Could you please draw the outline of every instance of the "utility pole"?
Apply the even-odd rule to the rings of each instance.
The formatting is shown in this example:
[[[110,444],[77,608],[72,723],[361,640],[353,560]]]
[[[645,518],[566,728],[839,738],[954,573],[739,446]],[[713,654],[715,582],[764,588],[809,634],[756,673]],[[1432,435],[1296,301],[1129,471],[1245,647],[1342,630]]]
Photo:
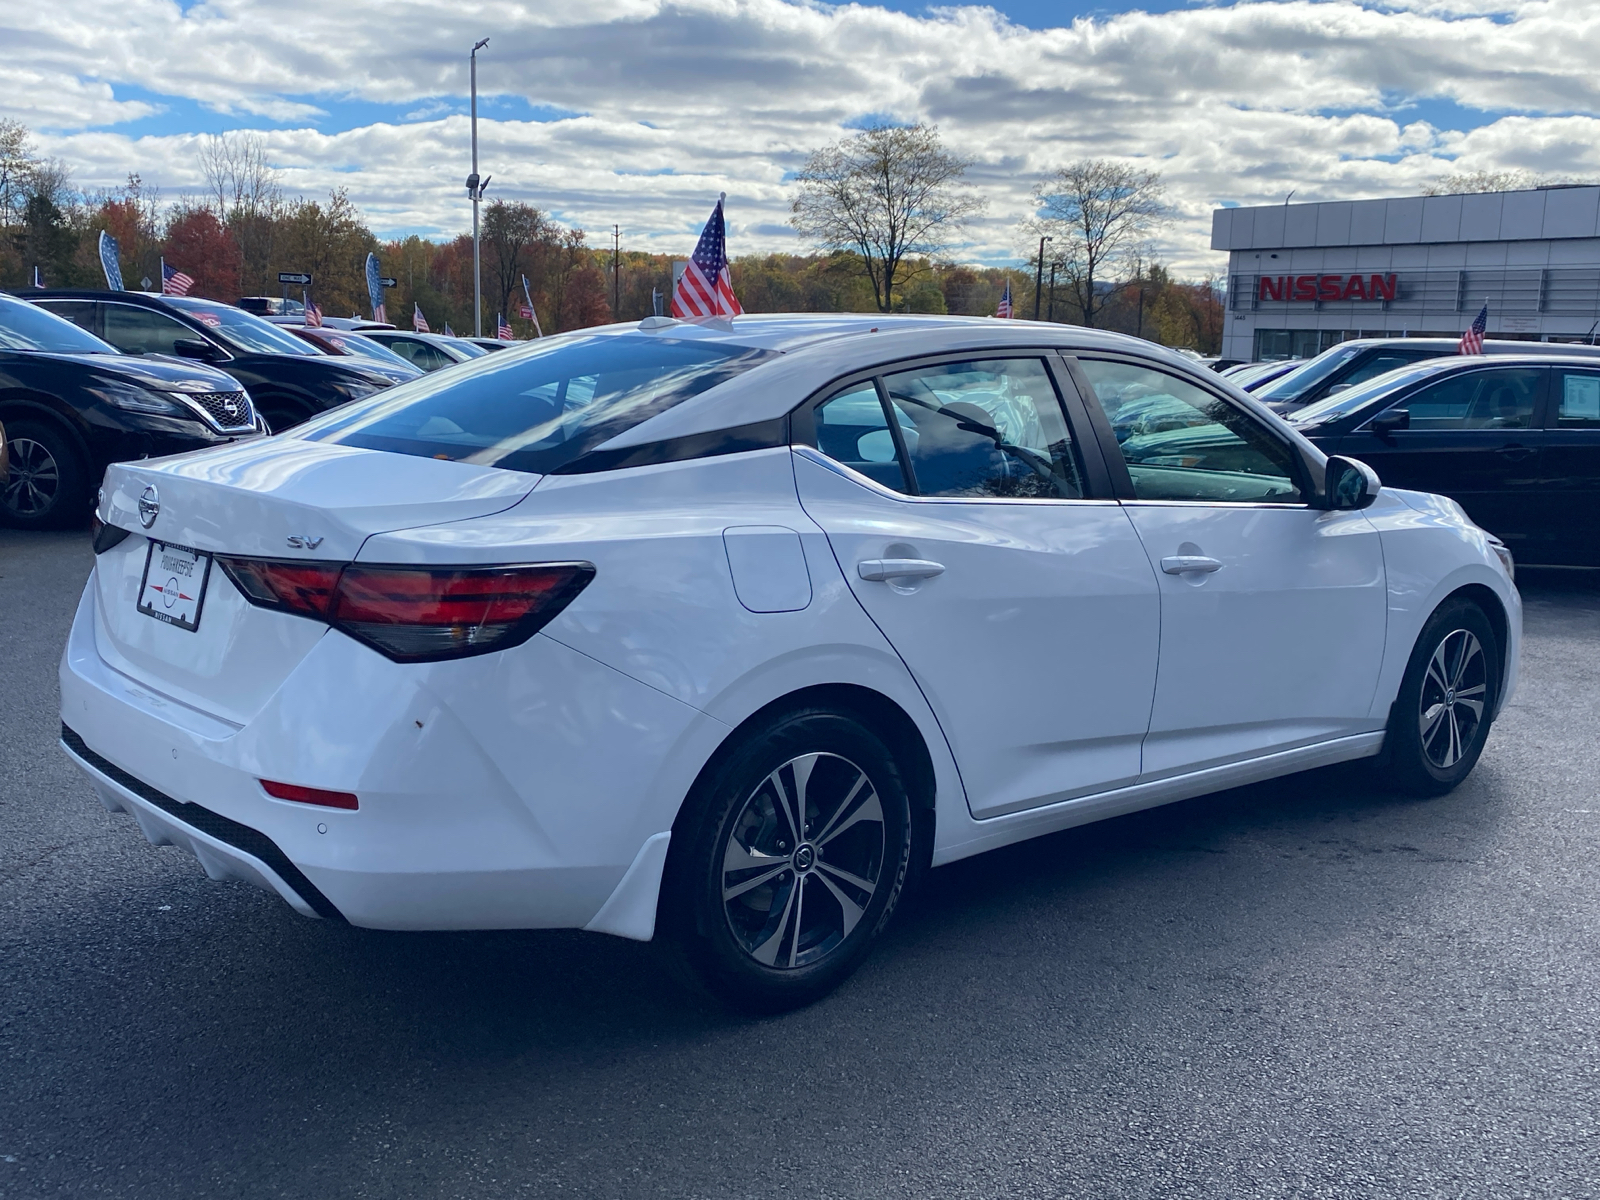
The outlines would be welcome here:
[[[1053,241],[1051,236],[1042,236],[1040,240],[1036,273],[1035,301],[1033,319],[1038,321],[1040,314],[1040,294],[1042,289],[1043,279],[1044,249],[1046,243]]]
[[[1056,272],[1061,265],[1061,260],[1053,260],[1050,265],[1049,299],[1047,320],[1053,322],[1054,293],[1056,284]]]
[[[620,304],[620,226],[614,223],[613,274],[614,278],[612,314],[612,320],[620,320],[619,310]]]
[[[471,147],[472,165],[467,187],[473,207],[474,336],[482,337],[482,324],[479,207],[483,191],[478,170],[478,148],[476,92],[476,52],[488,44],[490,38],[484,38],[474,45],[469,56],[470,65],[471,119]]]

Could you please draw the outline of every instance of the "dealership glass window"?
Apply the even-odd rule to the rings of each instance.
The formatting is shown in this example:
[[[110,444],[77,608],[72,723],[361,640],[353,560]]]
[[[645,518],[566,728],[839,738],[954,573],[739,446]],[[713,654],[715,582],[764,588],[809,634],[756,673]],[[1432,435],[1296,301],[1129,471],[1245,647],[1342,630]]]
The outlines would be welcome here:
[[[1542,372],[1540,368],[1507,368],[1457,374],[1413,394],[1403,403],[1409,414],[1409,430],[1414,431],[1525,428],[1531,425]]]
[[[924,496],[990,498],[1071,499],[1083,497],[1081,477],[1060,402],[1043,362],[1035,359],[1006,359],[945,363],[886,376],[882,385],[898,421],[915,491]]]
[[[1166,373],[1142,366],[1084,359],[1081,365],[1110,421],[1139,499],[1245,503],[1249,502],[1304,503],[1292,450],[1247,414],[1201,388]]]
[[[1567,428],[1600,428],[1600,374],[1568,372],[1559,372],[1557,426]]]
[[[104,308],[105,339],[125,353],[173,355],[176,340],[203,341],[200,335],[174,319],[151,310],[118,303],[105,303]]]

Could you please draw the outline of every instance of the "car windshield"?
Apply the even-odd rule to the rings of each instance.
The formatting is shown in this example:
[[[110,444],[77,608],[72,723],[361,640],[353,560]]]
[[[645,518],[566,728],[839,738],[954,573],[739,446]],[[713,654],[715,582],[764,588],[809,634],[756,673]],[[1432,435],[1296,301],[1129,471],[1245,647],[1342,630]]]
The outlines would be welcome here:
[[[117,349],[73,323],[31,303],[8,296],[0,296],[0,349],[73,354],[119,354]]]
[[[1267,403],[1293,400],[1319,384],[1362,352],[1363,346],[1335,346],[1262,388],[1256,393],[1257,398]]]
[[[398,365],[408,367],[412,366],[406,360],[385,346],[357,334],[337,331],[322,326],[319,332],[326,341],[348,354],[361,357],[390,366]]]
[[[486,348],[466,339],[451,338],[448,342],[451,348],[459,351],[473,358],[486,356],[489,352]]]
[[[505,352],[400,386],[371,401],[343,408],[305,426],[300,435],[312,440],[537,473],[555,471],[614,436],[777,355],[775,351],[690,340],[624,335],[556,339]]]
[[[1340,419],[1411,384],[1443,370],[1449,363],[1431,360],[1390,371],[1349,389],[1337,392],[1288,415],[1286,419],[1297,426],[1321,425]]]
[[[322,352],[294,335],[255,315],[229,305],[187,297],[163,296],[164,302],[198,320],[217,336],[234,348],[249,353],[307,356],[319,356]]]

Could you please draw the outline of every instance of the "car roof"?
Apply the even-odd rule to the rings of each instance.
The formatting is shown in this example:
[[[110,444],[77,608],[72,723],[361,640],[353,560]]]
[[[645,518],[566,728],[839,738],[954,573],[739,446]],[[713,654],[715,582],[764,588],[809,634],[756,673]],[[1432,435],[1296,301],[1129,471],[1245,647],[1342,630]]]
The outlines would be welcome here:
[[[1492,350],[1498,355],[1535,353],[1556,354],[1600,355],[1600,346],[1569,342],[1532,342],[1509,339],[1486,338],[1483,343],[1486,350]],[[1330,350],[1381,348],[1390,349],[1441,349],[1453,354],[1459,345],[1459,338],[1402,338],[1373,338],[1351,339],[1335,344]]]

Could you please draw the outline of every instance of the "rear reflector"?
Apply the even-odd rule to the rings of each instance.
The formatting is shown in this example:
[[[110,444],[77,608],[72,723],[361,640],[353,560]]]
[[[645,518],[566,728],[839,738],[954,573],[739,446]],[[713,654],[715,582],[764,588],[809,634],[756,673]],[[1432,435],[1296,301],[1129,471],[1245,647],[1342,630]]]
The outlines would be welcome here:
[[[593,564],[578,562],[451,568],[305,562],[219,557],[218,561],[239,591],[254,604],[320,619],[398,662],[427,662],[480,654],[520,645],[561,612],[595,576]]]
[[[282,800],[348,810],[358,810],[358,800],[355,794],[308,787],[264,780],[260,780],[261,786],[269,795]]]
[[[104,553],[117,545],[129,536],[129,531],[116,526],[104,523],[96,514],[91,519],[90,534],[93,551],[97,555]]]

